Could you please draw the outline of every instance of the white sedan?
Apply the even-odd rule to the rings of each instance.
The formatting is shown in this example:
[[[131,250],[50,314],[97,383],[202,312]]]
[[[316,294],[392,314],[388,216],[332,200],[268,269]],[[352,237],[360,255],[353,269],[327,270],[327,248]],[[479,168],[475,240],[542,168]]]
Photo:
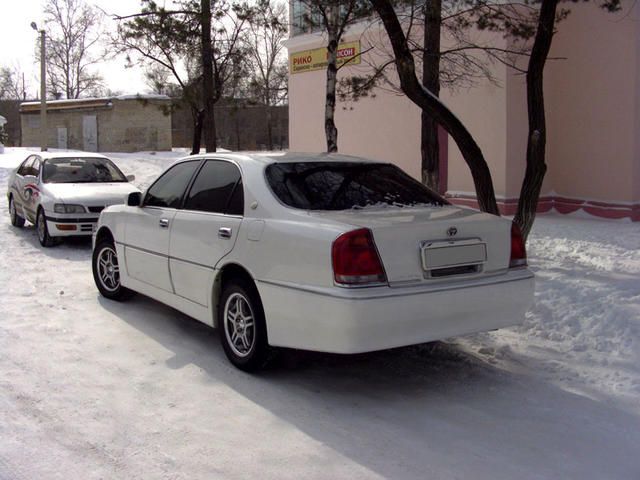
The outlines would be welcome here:
[[[294,154],[268,156],[227,154],[186,157],[172,165],[143,194],[130,194],[126,205],[108,207],[101,213],[94,239],[93,272],[97,288],[108,299],[123,300],[136,290],[220,330],[220,338],[227,357],[237,367],[250,371],[263,367],[278,346],[337,353],[356,353],[409,345],[521,323],[533,297],[534,277],[527,267],[525,248],[519,230],[508,220],[462,207],[454,206],[393,165],[346,156]]]
[[[10,218],[13,226],[22,227],[27,219],[35,225],[40,243],[46,247],[53,246],[60,237],[73,236],[91,236],[95,228],[100,212],[107,206],[125,202],[128,194],[140,191],[130,183],[134,176],[126,177],[113,162],[101,155],[83,152],[42,152],[28,156],[9,176],[7,196],[9,204]]]

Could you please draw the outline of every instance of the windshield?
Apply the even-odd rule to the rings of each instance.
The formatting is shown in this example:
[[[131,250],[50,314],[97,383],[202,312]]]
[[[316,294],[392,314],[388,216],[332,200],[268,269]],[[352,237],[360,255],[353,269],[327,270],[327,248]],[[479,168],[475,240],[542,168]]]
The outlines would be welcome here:
[[[77,157],[71,157],[67,158],[59,158],[46,160],[43,166],[43,183],[96,183],[119,182],[127,182],[126,178],[120,170],[109,160],[105,158]]]
[[[411,177],[396,166],[388,164],[345,162],[301,162],[299,163],[275,163],[268,166],[266,170],[267,181],[278,199],[288,206],[309,210],[342,210],[372,207],[406,207],[422,205],[439,206],[448,203],[444,199]]]

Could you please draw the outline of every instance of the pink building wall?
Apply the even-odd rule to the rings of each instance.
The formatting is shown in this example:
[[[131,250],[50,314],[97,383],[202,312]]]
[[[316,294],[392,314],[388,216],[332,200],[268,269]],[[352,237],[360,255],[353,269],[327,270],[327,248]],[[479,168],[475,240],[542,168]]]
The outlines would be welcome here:
[[[554,208],[564,213],[581,209],[589,213],[607,217],[640,219],[640,6],[628,2],[621,13],[609,14],[590,4],[571,4],[572,14],[559,25],[550,56],[565,58],[549,62],[545,74],[545,97],[548,124],[547,157],[548,170],[543,187],[539,210],[544,211]],[[479,143],[491,170],[500,207],[504,213],[514,213],[524,173],[527,133],[526,78],[496,63],[491,72],[499,85],[483,81],[469,89],[441,92],[441,98],[466,125]],[[339,130],[339,150],[343,153],[394,162],[415,177],[420,179],[420,110],[403,96],[386,90],[377,90],[375,96],[348,103],[338,101],[335,120]],[[325,81],[325,70],[290,75],[289,81],[290,111],[290,147],[292,151],[325,151],[323,120]],[[474,186],[469,171],[455,143],[448,139],[448,193],[459,203],[475,206]],[[322,37],[316,34],[293,37],[286,43],[291,53],[324,45]],[[343,41],[361,40],[363,51],[370,41],[378,45],[385,32],[369,29],[364,31],[353,31]],[[366,53],[362,65],[341,68],[339,76],[361,74],[368,70],[367,61],[376,62],[377,51]],[[506,42],[502,37],[495,42]]]
[[[586,200],[583,209],[610,216],[627,215],[634,205],[640,204],[640,185],[637,173],[640,160],[640,151],[638,142],[640,106],[638,102],[639,81],[638,66],[640,59],[640,20],[638,5],[627,4],[620,14],[610,14],[591,4],[581,4],[572,8],[571,16],[561,24],[554,40],[551,56],[567,58],[551,62],[547,71],[546,83],[549,118],[549,175],[551,186],[557,198],[569,200],[557,203],[560,210],[569,211],[576,207],[570,200]]]

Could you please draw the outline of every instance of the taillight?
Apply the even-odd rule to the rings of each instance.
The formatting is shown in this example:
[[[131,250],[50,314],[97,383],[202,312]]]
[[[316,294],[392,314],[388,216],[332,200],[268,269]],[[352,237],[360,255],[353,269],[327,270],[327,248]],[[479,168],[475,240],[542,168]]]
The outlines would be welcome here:
[[[509,267],[512,268],[523,267],[527,266],[527,257],[524,239],[520,229],[516,223],[512,223],[511,232],[511,254]]]
[[[340,284],[352,286],[386,282],[386,276],[370,230],[365,228],[344,233],[333,242],[332,249],[332,261],[335,281]]]

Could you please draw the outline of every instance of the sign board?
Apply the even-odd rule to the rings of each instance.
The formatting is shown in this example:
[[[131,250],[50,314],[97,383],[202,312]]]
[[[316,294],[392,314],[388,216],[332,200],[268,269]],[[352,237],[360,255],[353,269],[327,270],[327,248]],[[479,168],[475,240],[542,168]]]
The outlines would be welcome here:
[[[327,47],[292,53],[289,60],[290,73],[292,74],[305,72],[324,69],[327,65]],[[360,64],[360,57],[361,49],[359,41],[343,43],[338,46],[337,55],[337,66],[339,67],[348,62],[353,65]]]

